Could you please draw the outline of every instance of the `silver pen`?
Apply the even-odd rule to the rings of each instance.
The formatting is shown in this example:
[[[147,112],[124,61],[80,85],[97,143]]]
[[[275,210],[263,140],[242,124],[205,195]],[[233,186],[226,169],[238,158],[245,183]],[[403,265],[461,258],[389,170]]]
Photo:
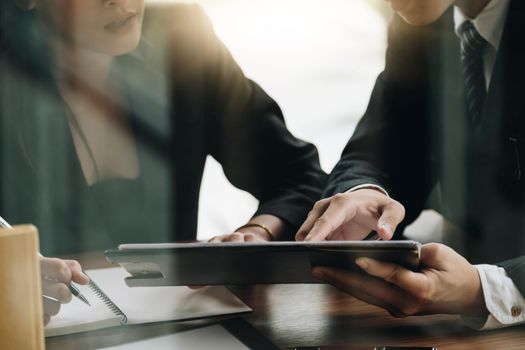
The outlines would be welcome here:
[[[69,289],[73,295],[88,305],[91,306],[88,300],[84,297],[75,285],[71,283],[69,286]],[[12,228],[12,226],[0,216],[0,228]],[[39,256],[43,256],[40,254],[39,252]]]

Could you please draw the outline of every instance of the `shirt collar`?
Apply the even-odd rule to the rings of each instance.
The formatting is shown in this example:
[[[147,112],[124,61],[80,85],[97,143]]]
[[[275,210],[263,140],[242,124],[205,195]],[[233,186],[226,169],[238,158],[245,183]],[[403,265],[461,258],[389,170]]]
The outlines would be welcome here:
[[[456,35],[461,38],[460,27],[467,21],[472,20],[473,23],[476,29],[479,33],[495,50],[499,50],[501,40],[509,6],[510,4],[510,0],[491,0],[478,16],[474,19],[467,16],[456,6],[454,8],[454,20]]]

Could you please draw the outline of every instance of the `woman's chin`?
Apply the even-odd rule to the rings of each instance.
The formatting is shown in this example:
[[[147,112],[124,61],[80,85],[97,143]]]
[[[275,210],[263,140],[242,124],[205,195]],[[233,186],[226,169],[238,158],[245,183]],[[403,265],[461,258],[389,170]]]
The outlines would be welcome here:
[[[135,50],[138,46],[140,39],[139,35],[135,38],[130,38],[126,40],[110,41],[107,42],[102,45],[97,45],[96,47],[92,47],[92,50],[109,56],[119,56],[127,54]]]
[[[406,13],[400,12],[399,14],[404,20],[406,22],[411,25],[416,26],[422,26],[427,25],[434,22],[440,18],[442,14],[441,12],[440,14],[432,13],[418,14]]]
[[[405,8],[397,13],[408,23],[415,26],[420,26],[432,23],[439,19],[443,14],[454,2],[453,0],[421,0],[421,2],[413,2],[405,3]]]

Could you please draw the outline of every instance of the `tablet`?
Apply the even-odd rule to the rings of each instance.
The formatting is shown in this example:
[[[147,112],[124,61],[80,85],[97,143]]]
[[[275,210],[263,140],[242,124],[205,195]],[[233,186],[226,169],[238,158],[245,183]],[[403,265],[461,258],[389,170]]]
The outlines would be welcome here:
[[[415,271],[419,268],[420,243],[413,241],[322,241],[320,242],[273,242],[251,243],[175,243],[153,244],[122,244],[116,249],[106,251],[105,255],[110,262],[119,264],[125,268],[130,275],[126,280],[127,286],[224,285],[307,283],[320,283],[311,276],[311,266],[327,266],[348,269],[359,269],[355,263],[356,257],[368,257],[401,265]]]

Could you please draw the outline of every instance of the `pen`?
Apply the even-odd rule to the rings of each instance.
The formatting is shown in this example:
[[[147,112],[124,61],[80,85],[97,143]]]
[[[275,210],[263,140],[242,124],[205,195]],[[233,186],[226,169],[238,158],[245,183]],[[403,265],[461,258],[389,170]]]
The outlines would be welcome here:
[[[91,306],[89,302],[72,283],[69,286],[69,290],[70,290],[72,294],[88,305]],[[12,228],[12,226],[0,216],[0,228]],[[42,258],[42,256],[39,252],[39,256],[41,256]]]

